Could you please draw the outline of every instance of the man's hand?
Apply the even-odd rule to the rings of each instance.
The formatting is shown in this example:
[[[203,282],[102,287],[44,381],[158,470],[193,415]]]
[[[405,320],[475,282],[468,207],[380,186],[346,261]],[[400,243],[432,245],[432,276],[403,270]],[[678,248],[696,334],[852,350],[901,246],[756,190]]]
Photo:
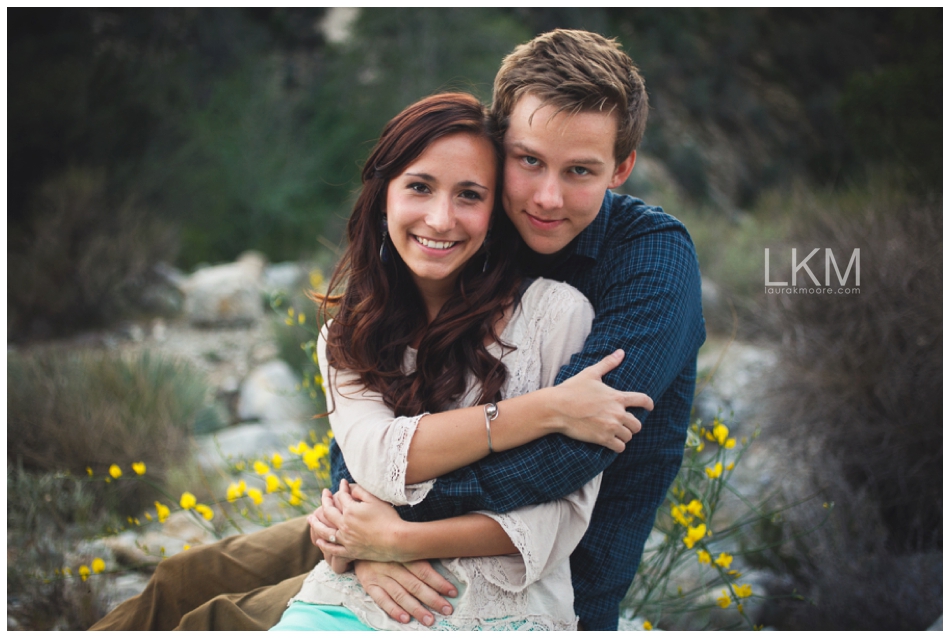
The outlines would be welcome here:
[[[452,614],[453,608],[443,596],[454,597],[459,594],[454,586],[437,572],[428,561],[422,560],[405,563],[384,563],[360,560],[355,562],[355,574],[365,590],[381,609],[397,622],[408,623],[411,616],[426,626],[431,626],[435,621],[434,617],[427,607],[438,610],[443,615]]]
[[[653,410],[654,405],[652,399],[643,393],[618,391],[604,384],[601,378],[620,364],[625,356],[623,350],[618,350],[600,361],[588,367],[559,385],[544,391],[549,391],[553,397],[552,406],[558,414],[559,432],[573,439],[601,445],[619,453],[625,449],[625,445],[641,428],[641,422],[628,412],[626,408],[637,407]]]

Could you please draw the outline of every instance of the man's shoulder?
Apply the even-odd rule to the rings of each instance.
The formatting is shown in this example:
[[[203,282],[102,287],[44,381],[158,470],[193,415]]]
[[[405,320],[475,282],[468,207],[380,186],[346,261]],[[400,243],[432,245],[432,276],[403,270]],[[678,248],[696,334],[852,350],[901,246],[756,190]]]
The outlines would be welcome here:
[[[683,233],[689,237],[685,227],[678,219],[666,212],[660,207],[646,204],[643,200],[631,195],[616,193],[608,190],[604,205],[604,212],[608,212],[607,237],[618,239],[629,239],[653,233],[672,231],[678,233]]]

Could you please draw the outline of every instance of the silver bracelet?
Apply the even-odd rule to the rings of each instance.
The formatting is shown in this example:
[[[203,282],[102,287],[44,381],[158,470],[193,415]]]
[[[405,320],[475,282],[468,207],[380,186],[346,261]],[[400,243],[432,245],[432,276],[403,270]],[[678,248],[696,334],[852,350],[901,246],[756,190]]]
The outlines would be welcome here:
[[[491,436],[490,422],[496,418],[497,418],[499,412],[495,403],[489,403],[484,406],[485,420],[488,443],[489,454],[493,452]]]

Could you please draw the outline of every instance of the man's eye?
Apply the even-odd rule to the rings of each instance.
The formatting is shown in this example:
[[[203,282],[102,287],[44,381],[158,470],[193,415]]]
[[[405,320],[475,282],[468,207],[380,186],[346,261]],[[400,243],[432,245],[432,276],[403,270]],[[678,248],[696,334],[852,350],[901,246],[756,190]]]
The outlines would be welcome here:
[[[588,168],[580,166],[575,166],[570,169],[574,174],[579,175],[589,175],[590,171]]]
[[[539,164],[539,160],[535,157],[531,156],[524,156],[523,161],[527,164],[531,166],[535,166]]]

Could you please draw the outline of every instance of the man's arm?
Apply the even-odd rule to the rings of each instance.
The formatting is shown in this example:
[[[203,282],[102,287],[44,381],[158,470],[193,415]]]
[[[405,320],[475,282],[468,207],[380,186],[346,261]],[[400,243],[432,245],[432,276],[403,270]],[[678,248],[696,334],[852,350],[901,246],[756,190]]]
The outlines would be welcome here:
[[[595,316],[592,330],[583,348],[559,373],[558,382],[564,381],[619,347],[627,353],[620,366],[603,378],[606,383],[619,390],[642,392],[659,402],[675,378],[695,355],[704,338],[701,313],[700,282],[695,253],[685,229],[675,227],[634,238],[624,247],[626,259],[599,281],[590,283],[593,293],[583,290],[594,304]],[[573,492],[612,463],[618,455],[605,448],[576,441],[560,435],[550,435],[520,447],[490,456],[439,478],[423,502],[409,508],[400,508],[400,514],[408,520],[432,520],[478,510],[505,512],[525,505],[548,501]],[[644,410],[634,411],[646,427],[628,443],[622,456],[632,459],[649,459],[680,435],[666,430],[645,437],[649,424]]]

